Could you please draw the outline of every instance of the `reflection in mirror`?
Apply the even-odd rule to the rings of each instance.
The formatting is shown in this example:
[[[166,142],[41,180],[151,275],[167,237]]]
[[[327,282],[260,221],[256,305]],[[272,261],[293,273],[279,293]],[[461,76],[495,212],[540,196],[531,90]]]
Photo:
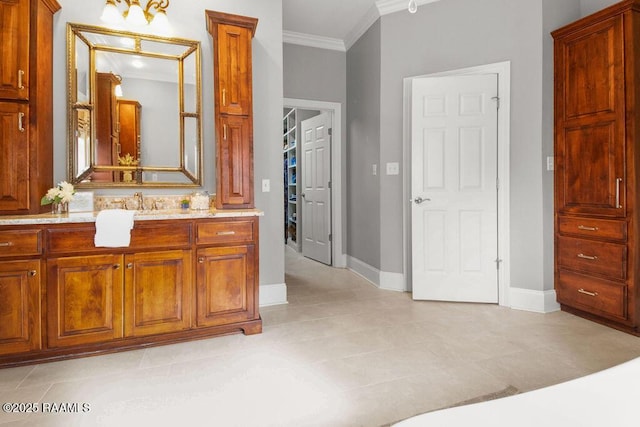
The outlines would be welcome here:
[[[161,37],[75,24],[67,24],[68,60],[69,181],[80,187],[142,186],[199,186],[202,180],[200,44],[196,41]]]

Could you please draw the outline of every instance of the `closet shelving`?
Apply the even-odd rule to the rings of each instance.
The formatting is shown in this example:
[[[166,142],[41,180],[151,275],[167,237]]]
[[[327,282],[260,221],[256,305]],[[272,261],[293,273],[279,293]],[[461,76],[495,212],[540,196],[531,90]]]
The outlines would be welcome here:
[[[285,181],[284,196],[285,203],[284,210],[285,242],[298,251],[300,247],[298,235],[298,223],[299,219],[298,202],[298,186],[299,180],[298,173],[298,152],[296,108],[284,109],[283,126],[283,164]]]

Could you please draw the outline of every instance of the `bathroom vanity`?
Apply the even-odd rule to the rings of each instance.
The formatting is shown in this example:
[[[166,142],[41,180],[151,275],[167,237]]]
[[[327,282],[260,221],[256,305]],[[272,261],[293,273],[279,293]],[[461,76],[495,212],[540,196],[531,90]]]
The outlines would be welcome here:
[[[252,209],[201,212],[173,210],[141,212],[136,214],[129,247],[107,248],[94,246],[95,213],[0,217],[0,294],[3,321],[0,325],[0,368],[183,341],[242,331],[246,334],[261,333],[262,325],[258,310],[258,220],[262,212]]]

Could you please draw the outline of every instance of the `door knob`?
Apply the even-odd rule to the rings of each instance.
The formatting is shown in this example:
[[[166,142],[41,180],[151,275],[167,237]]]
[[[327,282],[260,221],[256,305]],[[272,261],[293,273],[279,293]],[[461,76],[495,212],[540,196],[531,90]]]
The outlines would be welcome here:
[[[432,199],[426,198],[418,197],[409,201],[412,201],[419,205],[426,201],[430,201]]]

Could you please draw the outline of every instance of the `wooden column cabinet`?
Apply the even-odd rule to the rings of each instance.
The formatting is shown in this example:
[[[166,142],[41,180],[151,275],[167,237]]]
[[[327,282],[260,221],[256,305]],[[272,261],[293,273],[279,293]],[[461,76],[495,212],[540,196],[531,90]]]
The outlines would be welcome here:
[[[254,208],[253,173],[253,129],[252,86],[252,51],[251,44],[258,20],[254,18],[206,10],[207,29],[213,39],[214,77],[214,100],[217,148],[216,163],[217,174],[216,191],[216,208],[221,209]]]
[[[640,100],[636,86],[640,83],[640,0],[623,1],[553,32],[555,51],[555,289],[562,309],[634,334],[639,334],[640,296],[638,292],[638,278],[640,239],[639,230],[638,169],[640,165]]]
[[[53,133],[52,119],[53,111],[52,66],[53,14],[61,8],[55,0],[0,0],[0,39],[2,43],[2,54],[0,58],[0,150],[3,154],[0,158],[0,215],[36,213],[41,211],[40,199],[53,184]]]

